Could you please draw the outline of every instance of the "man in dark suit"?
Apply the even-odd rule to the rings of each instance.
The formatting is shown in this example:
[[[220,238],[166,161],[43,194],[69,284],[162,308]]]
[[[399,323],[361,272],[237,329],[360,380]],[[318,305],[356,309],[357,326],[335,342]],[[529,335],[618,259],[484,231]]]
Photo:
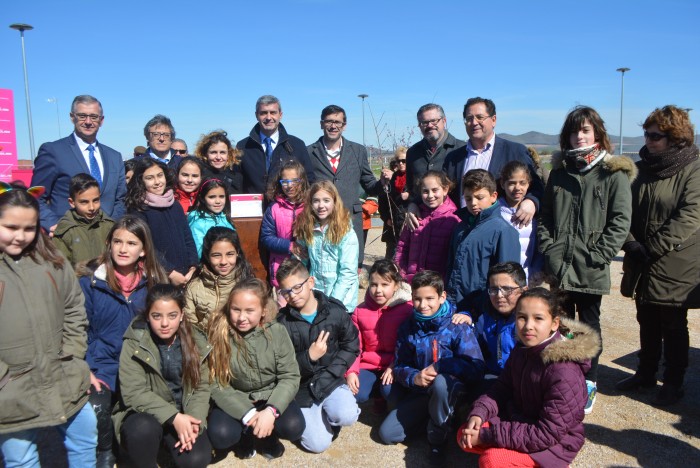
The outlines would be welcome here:
[[[416,201],[420,203],[420,191],[415,184],[429,170],[442,170],[445,159],[448,153],[464,146],[465,142],[456,138],[447,131],[445,114],[443,108],[439,104],[429,103],[420,107],[417,113],[418,126],[424,138],[410,147],[406,155],[406,186],[405,191],[410,193]]]
[[[332,181],[337,188],[344,206],[348,209],[352,218],[353,228],[358,238],[360,248],[359,257],[360,267],[363,260],[364,248],[362,222],[362,202],[360,201],[361,189],[369,195],[378,195],[381,189],[381,182],[376,179],[370,168],[367,150],[364,146],[341,137],[347,125],[346,115],[344,109],[335,105],[329,105],[322,110],[320,125],[324,135],[307,147],[312,163],[316,181],[327,180]]]
[[[310,184],[315,181],[313,170],[305,144],[301,139],[287,133],[285,128],[280,122],[283,114],[280,102],[275,96],[265,95],[257,99],[255,116],[258,122],[253,128],[248,136],[237,143],[237,148],[243,151],[240,164],[233,167],[243,194],[265,193],[267,186],[268,177],[273,177],[279,169],[281,161],[296,159],[305,167]]]
[[[45,186],[46,192],[39,198],[41,226],[52,235],[57,223],[70,207],[68,203],[70,179],[78,173],[89,173],[100,183],[101,209],[112,218],[117,220],[125,213],[124,200],[126,192],[125,173],[121,154],[109,147],[97,141],[97,134],[104,120],[103,110],[100,102],[94,97],[87,95],[78,95],[72,103],[70,117],[74,125],[74,131],[72,135],[56,141],[42,144],[35,160],[31,186]]]
[[[537,174],[528,152],[524,145],[506,140],[496,136],[494,131],[496,124],[496,108],[492,100],[478,97],[468,99],[464,107],[463,114],[466,129],[469,139],[465,147],[454,150],[446,156],[443,169],[451,180],[456,181],[456,187],[451,194],[452,199],[459,208],[465,206],[462,194],[461,181],[466,172],[473,169],[481,169],[488,170],[495,179],[499,180],[501,169],[510,161],[517,160],[527,164],[530,170],[531,183],[526,198],[520,205],[515,216],[517,222],[524,225],[529,224],[538,207],[540,199],[544,191],[543,183]]]
[[[148,143],[148,147],[144,155],[157,160],[165,164],[172,172],[176,172],[179,163],[184,157],[177,154],[171,147],[176,135],[175,130],[169,118],[160,114],[158,114],[148,121],[144,127],[144,135]]]

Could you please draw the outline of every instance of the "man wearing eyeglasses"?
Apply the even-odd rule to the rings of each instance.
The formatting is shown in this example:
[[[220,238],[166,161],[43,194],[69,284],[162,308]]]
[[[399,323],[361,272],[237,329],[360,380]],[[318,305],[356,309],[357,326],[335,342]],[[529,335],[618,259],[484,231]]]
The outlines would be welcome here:
[[[158,114],[147,122],[144,128],[144,135],[148,143],[148,147],[145,155],[166,164],[171,171],[175,171],[179,163],[183,157],[173,151],[172,146],[176,133],[170,119],[164,115]]]
[[[280,100],[273,95],[264,95],[257,100],[255,114],[258,122],[253,128],[248,136],[237,143],[237,148],[243,152],[241,163],[233,167],[241,184],[241,193],[246,194],[265,193],[268,177],[274,177],[282,162],[292,159],[299,161],[305,168],[310,184],[315,181],[311,163],[304,141],[288,133],[280,121],[283,115]]]
[[[406,155],[406,186],[405,190],[412,193],[417,201],[421,200],[419,190],[414,183],[430,170],[441,170],[447,154],[456,149],[463,147],[467,143],[454,137],[446,128],[446,119],[443,107],[433,102],[419,107],[417,114],[418,126],[424,138],[409,148]]]
[[[495,130],[497,118],[495,105],[492,100],[479,97],[467,99],[463,112],[463,116],[467,133],[469,138],[465,148],[455,149],[446,156],[443,169],[451,180],[456,181],[456,187],[450,195],[457,206],[464,207],[464,201],[460,182],[465,174],[472,169],[481,169],[488,170],[495,179],[499,179],[501,170],[508,162],[516,160],[527,164],[530,170],[531,181],[527,196],[520,205],[515,215],[514,221],[522,226],[529,225],[538,208],[539,201],[544,191],[543,183],[537,174],[525,145],[503,139],[495,135]]]
[[[352,218],[353,228],[357,236],[358,240],[363,239],[362,218],[362,203],[360,199],[360,188],[370,195],[378,195],[381,190],[381,182],[376,179],[370,168],[367,150],[363,145],[347,140],[342,136],[347,124],[346,113],[342,107],[335,105],[329,105],[322,110],[320,124],[323,134],[318,140],[307,148],[312,162],[314,174],[317,181],[326,180],[332,181],[337,188],[344,206],[348,209]],[[358,267],[362,265],[364,250],[364,242],[360,241],[359,263]]]
[[[98,182],[100,186],[101,209],[114,220],[118,220],[125,212],[124,201],[126,186],[123,162],[119,152],[97,141],[97,134],[104,120],[102,105],[95,97],[87,95],[78,95],[72,102],[70,116],[71,121],[74,125],[74,132],[68,137],[42,144],[35,160],[31,186],[44,186],[46,190],[39,200],[40,208],[40,225],[52,235],[59,220],[70,208],[68,201],[70,181],[72,177],[79,173],[91,174]]]

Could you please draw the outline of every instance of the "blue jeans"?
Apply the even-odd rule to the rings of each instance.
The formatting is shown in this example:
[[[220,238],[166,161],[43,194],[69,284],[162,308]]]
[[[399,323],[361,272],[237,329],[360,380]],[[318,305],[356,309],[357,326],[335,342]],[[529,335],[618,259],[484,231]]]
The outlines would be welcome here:
[[[330,447],[333,436],[331,426],[349,426],[356,422],[360,413],[354,396],[347,385],[340,385],[320,403],[315,403],[310,407],[301,409],[306,425],[300,441],[304,448],[315,453],[321,453]]]
[[[408,389],[395,384],[395,388],[402,388],[404,396],[399,402],[396,409],[392,409],[380,426],[379,435],[383,443],[392,444],[403,442],[407,436],[425,427],[425,420],[428,419],[428,440],[430,444],[440,445],[446,441],[449,420],[452,415],[455,404],[464,392],[465,388],[461,381],[451,375],[439,374],[425,391],[421,387]]]
[[[396,407],[399,398],[403,396],[400,384],[381,385],[381,371],[372,371],[361,369],[359,375],[360,388],[355,397],[358,404],[364,403],[369,400],[371,394],[375,387],[377,387],[381,396],[386,400],[388,409],[391,410]]]
[[[95,414],[91,405],[87,403],[65,423],[55,427],[63,437],[70,467],[90,467],[95,466],[96,460],[97,430],[97,422]],[[40,467],[39,458],[36,442],[38,429],[30,429],[12,433],[0,435],[0,444],[7,468],[24,467]]]

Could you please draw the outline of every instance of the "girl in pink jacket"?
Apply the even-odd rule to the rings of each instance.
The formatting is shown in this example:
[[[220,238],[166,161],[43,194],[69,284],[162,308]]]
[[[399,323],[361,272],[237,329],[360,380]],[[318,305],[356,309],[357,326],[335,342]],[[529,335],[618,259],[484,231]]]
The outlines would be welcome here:
[[[457,208],[448,195],[453,185],[447,176],[441,171],[428,171],[420,180],[422,205],[420,205],[421,217],[419,225],[414,231],[406,228],[402,231],[395,255],[395,260],[405,281],[409,284],[416,273],[425,270],[432,270],[438,272],[445,281],[446,273],[446,268],[451,236],[460,219],[455,213]]]
[[[276,272],[279,266],[284,260],[292,255],[299,257],[306,257],[304,249],[296,243],[293,234],[293,226],[304,205],[303,201],[309,189],[306,173],[302,164],[295,160],[290,160],[283,163],[277,176],[271,179],[267,193],[268,200],[273,202],[267,209],[263,218],[261,230],[261,242],[269,252],[268,270],[270,281],[274,287],[278,288],[276,277]]]
[[[372,266],[369,273],[369,284],[364,302],[355,309],[352,320],[359,330],[359,342],[360,354],[346,373],[346,380],[358,403],[362,403],[368,400],[373,389],[378,386],[382,396],[389,401],[393,378],[392,371],[398,328],[412,313],[412,309],[410,288],[403,282],[398,268],[391,260],[381,259]]]

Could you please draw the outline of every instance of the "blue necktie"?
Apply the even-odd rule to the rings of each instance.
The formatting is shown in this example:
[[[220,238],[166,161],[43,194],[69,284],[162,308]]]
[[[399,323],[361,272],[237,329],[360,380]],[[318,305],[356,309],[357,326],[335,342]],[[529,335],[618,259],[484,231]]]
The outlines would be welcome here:
[[[268,172],[270,168],[273,150],[272,145],[272,139],[269,137],[265,137],[264,141],[265,145],[266,161],[266,168]]]
[[[94,151],[95,151],[95,148],[91,143],[87,148],[89,152],[89,163],[90,173],[92,177],[96,179],[101,189],[102,178],[98,163],[96,159]]]

